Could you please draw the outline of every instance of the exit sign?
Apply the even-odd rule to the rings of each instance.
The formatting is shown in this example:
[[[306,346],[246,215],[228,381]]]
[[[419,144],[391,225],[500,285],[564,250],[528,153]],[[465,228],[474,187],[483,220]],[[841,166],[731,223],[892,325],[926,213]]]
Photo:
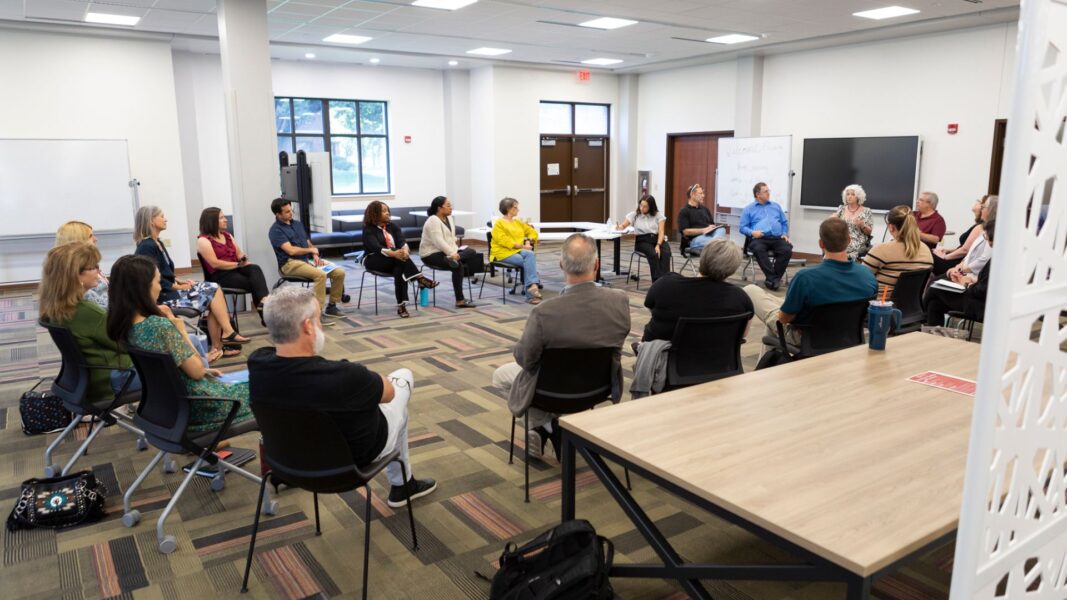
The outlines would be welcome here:
[[[591,80],[591,71],[587,70],[577,70],[577,80],[580,82],[587,82]]]

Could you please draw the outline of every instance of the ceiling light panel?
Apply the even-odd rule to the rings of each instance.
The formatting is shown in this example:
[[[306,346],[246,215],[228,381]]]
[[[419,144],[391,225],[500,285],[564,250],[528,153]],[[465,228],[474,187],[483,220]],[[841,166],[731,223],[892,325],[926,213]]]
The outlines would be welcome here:
[[[373,39],[373,38],[364,36],[344,34],[334,34],[322,39],[322,41],[330,43],[347,44],[351,45],[364,43]]]
[[[721,44],[734,44],[747,42],[756,40],[760,37],[742,34],[729,34],[726,35],[709,38],[705,40],[707,42]]]
[[[617,64],[624,62],[620,59],[602,58],[593,58],[595,59],[582,60],[582,64],[598,66],[605,66]]]
[[[466,6],[476,3],[478,0],[415,0],[411,5],[424,8],[430,8],[448,10],[457,10]]]
[[[480,48],[466,51],[469,54],[484,56],[498,56],[510,53],[513,50],[488,47],[482,47]]]
[[[853,13],[853,16],[877,20],[893,18],[915,14],[919,13],[919,10],[898,6],[890,6],[888,7]]]
[[[126,26],[135,26],[142,18],[138,16],[123,15],[104,13],[88,12],[85,17],[85,21],[89,23],[104,24]]]
[[[579,26],[607,30],[611,30],[636,24],[639,21],[617,18],[605,17],[600,18],[580,23]]]

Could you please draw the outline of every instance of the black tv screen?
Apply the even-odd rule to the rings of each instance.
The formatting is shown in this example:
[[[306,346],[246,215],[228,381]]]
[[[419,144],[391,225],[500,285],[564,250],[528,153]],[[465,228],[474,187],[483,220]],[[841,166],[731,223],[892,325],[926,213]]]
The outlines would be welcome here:
[[[841,191],[850,184],[860,184],[866,193],[866,206],[874,210],[888,210],[898,205],[912,206],[916,192],[920,147],[919,136],[894,137],[832,138],[809,138],[804,140],[800,205],[804,206],[836,208],[842,204]]]

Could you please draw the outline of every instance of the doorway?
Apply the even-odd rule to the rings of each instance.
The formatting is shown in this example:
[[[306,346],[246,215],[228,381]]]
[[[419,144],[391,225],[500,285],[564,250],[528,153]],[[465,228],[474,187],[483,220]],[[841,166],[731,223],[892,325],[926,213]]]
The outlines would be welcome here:
[[[665,197],[662,202],[663,209],[667,218],[667,229],[672,239],[677,239],[675,220],[680,209],[687,201],[687,189],[695,183],[701,184],[705,190],[706,204],[712,212],[716,212],[716,203],[715,199],[718,143],[718,139],[733,137],[733,131],[667,134]]]
[[[542,136],[540,142],[540,213],[542,222],[603,222],[607,218],[609,141],[607,137],[593,136]]]
[[[989,180],[987,194],[998,194],[1000,188],[1004,150],[1007,128],[1007,119],[997,119],[994,125],[994,129]]]

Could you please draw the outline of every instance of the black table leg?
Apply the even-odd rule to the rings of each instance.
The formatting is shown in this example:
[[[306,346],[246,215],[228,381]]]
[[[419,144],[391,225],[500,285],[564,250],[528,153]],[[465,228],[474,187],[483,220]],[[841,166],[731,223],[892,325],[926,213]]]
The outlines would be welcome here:
[[[870,596],[871,578],[866,577],[852,576],[847,583],[847,600],[868,600]]]
[[[601,274],[600,262],[602,262],[601,255],[601,239],[596,239],[596,243],[598,262],[597,272],[595,282],[603,282],[603,278]]]
[[[621,236],[613,238],[614,247],[613,248],[614,270],[615,275],[621,275]]]
[[[575,448],[572,442],[570,433],[564,428],[561,433],[562,445],[560,460],[561,460],[561,496],[562,522],[575,519],[576,487],[576,480],[575,465],[576,455]]]

